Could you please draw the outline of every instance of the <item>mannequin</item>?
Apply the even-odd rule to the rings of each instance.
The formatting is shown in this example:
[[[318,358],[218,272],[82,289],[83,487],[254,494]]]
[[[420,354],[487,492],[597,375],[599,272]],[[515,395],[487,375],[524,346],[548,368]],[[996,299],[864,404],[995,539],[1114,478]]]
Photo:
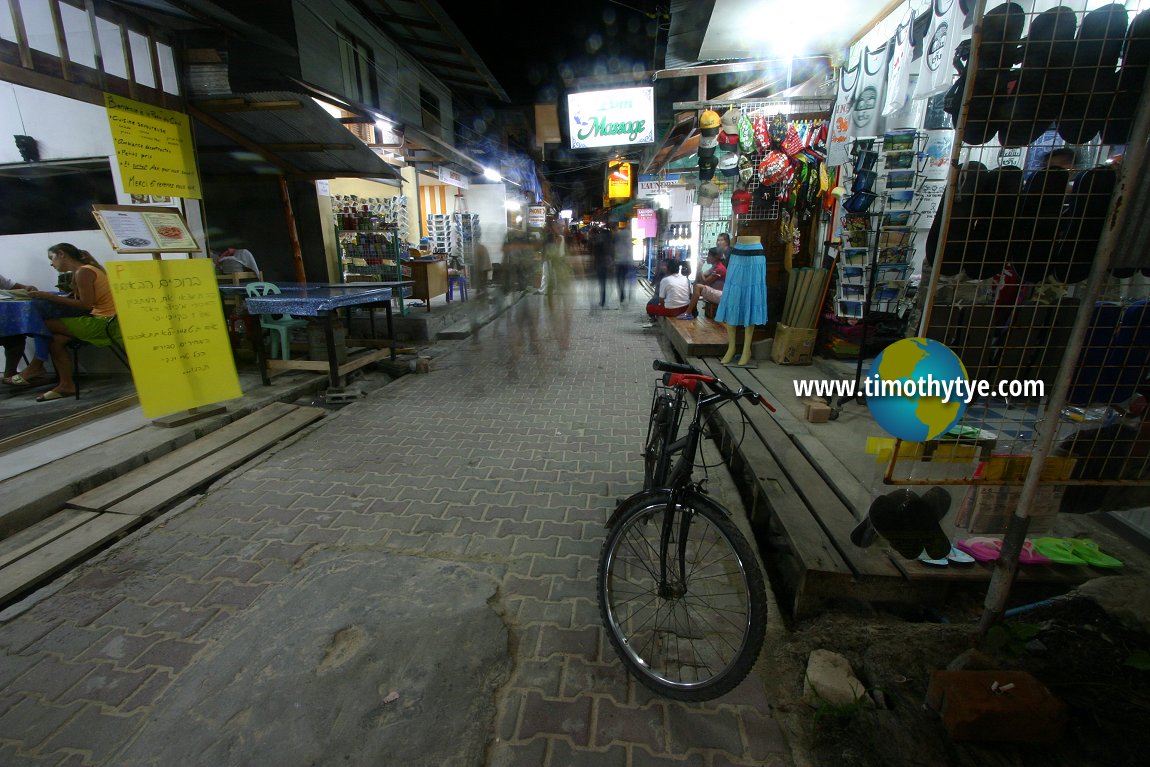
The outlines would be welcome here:
[[[756,367],[751,357],[754,326],[767,323],[766,256],[758,236],[739,236],[732,250],[722,297],[714,319],[726,325],[728,337],[728,348],[719,363],[741,367]],[[737,327],[744,327],[744,340],[742,353],[737,362],[733,362],[737,349]]]

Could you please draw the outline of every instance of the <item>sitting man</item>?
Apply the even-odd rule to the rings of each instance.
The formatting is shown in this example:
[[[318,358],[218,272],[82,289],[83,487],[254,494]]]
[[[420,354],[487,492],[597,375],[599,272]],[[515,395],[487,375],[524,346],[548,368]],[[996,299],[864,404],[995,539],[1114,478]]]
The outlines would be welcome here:
[[[710,248],[707,255],[707,264],[711,267],[696,283],[689,302],[689,311],[694,311],[700,299],[704,300],[712,306],[717,306],[721,298],[727,268],[722,259],[719,248]],[[688,318],[684,314],[681,318]]]
[[[647,304],[646,309],[649,320],[641,326],[647,328],[654,327],[656,317],[663,316],[677,316],[689,309],[690,285],[688,278],[690,271],[690,265],[683,263],[678,273],[666,275],[659,283],[657,295]]]

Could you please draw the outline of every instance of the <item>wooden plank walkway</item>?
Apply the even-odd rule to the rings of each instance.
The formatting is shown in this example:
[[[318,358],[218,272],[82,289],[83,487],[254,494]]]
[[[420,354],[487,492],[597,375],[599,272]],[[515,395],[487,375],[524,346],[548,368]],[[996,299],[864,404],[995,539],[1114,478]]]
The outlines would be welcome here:
[[[0,605],[22,595],[58,573],[73,566],[102,547],[133,530],[180,499],[324,416],[323,409],[276,402],[69,501],[64,509],[0,541]]]
[[[717,430],[719,446],[738,484],[760,542],[766,544],[765,556],[782,579],[789,603],[782,606],[795,616],[806,616],[818,611],[830,600],[859,600],[872,603],[927,607],[942,604],[954,589],[973,587],[984,591],[993,571],[989,565],[937,568],[902,559],[880,543],[865,549],[855,546],[848,536],[866,510],[850,500],[869,497],[868,493],[826,446],[804,430],[796,429],[795,419],[780,407],[774,415],[757,405],[741,402],[728,404],[713,414],[711,425]],[[1098,574],[1087,568],[1029,567],[1021,568],[1017,583],[1058,594]],[[714,358],[685,358],[685,361],[735,386],[744,385],[757,390],[777,405],[779,397],[791,394],[773,392],[755,369],[725,368]]]

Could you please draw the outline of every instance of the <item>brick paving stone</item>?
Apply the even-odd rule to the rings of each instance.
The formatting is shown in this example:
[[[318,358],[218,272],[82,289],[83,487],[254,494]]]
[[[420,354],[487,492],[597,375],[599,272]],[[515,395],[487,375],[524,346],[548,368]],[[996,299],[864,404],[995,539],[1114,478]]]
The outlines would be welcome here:
[[[268,589],[268,585],[250,584],[241,584],[222,582],[203,600],[202,607],[220,607],[237,609],[241,610],[249,606]]]
[[[548,743],[545,739],[539,738],[527,743],[515,743],[501,742],[493,744],[489,750],[489,756],[488,767],[542,767],[545,762]]]
[[[90,760],[97,764],[114,764],[113,757],[123,746],[129,734],[137,730],[144,718],[143,712],[126,715],[104,713],[99,706],[88,705],[83,707],[67,722],[62,725],[41,747],[41,751],[46,754],[67,750],[83,752],[90,755]]]
[[[207,625],[219,614],[219,610],[214,608],[191,609],[179,606],[171,606],[158,615],[148,626],[147,630],[183,637],[190,636]]]
[[[744,710],[741,714],[747,748],[747,754],[753,759],[763,761],[773,754],[789,754],[790,750],[784,733],[777,721],[768,716]]]
[[[551,538],[538,538],[535,534],[527,534],[515,535],[511,538],[512,542],[512,550],[515,555],[538,554],[548,557],[554,557],[558,550],[559,540]],[[504,528],[507,523],[500,523],[499,534],[505,537],[509,535]]]
[[[214,561],[211,569],[206,573],[205,577],[210,580],[219,578],[232,580],[242,583],[247,583],[261,570],[261,566],[255,562],[243,560],[233,557],[226,557]]]
[[[216,583],[197,583],[182,579],[175,579],[153,597],[153,603],[173,603],[186,608],[192,608],[198,605],[215,587]]]
[[[114,593],[94,594],[78,591],[61,595],[53,604],[53,611],[58,615],[67,615],[71,624],[79,626],[89,626],[93,620],[101,616],[124,599],[121,595]]]
[[[555,740],[551,743],[550,753],[546,763],[547,767],[627,767],[628,757],[626,748],[620,746],[595,750],[575,748],[563,740]]]
[[[261,562],[271,559],[279,560],[293,566],[297,565],[302,557],[308,552],[309,546],[278,541],[269,541],[260,549],[258,558],[254,559]]]
[[[528,692],[524,705],[515,740],[526,740],[538,735],[551,737],[564,736],[569,737],[574,744],[584,748],[588,746],[592,716],[592,697],[583,696],[570,700],[558,700],[546,699],[536,692]]]
[[[501,587],[502,591],[506,594],[535,597],[541,599],[547,599],[552,587],[550,578],[523,577],[518,575],[506,575],[503,580]]]
[[[120,705],[119,711],[123,713],[130,713],[139,709],[152,707],[161,696],[171,687],[174,677],[165,670],[161,669],[152,673],[142,685]]]
[[[615,743],[642,745],[653,753],[666,753],[666,714],[664,705],[658,704],[642,707],[620,706],[605,698],[599,698],[596,702],[594,733],[592,745],[596,747],[605,747]]]
[[[725,704],[748,707],[764,714],[770,710],[772,704],[767,696],[766,683],[762,675],[761,664],[755,667],[742,682],[731,691],[722,697],[721,702]]]
[[[724,710],[708,713],[686,709],[679,705],[670,705],[668,709],[668,727],[670,734],[670,751],[676,753],[685,753],[693,749],[712,749],[740,756],[744,751],[738,719],[734,713]]]
[[[311,545],[337,545],[345,538],[345,531],[339,530],[325,529],[313,526],[307,526],[301,530],[296,539],[297,542]]]
[[[560,697],[572,698],[584,693],[593,693],[597,695],[608,695],[615,703],[625,704],[628,699],[631,681],[622,666],[617,663],[599,663],[589,659],[568,657],[563,675]]]
[[[702,754],[696,753],[685,755],[652,754],[641,747],[632,748],[632,758],[631,767],[708,767],[706,758]]]
[[[544,602],[537,600],[526,598],[521,601],[516,613],[518,621],[522,624],[535,623],[547,623],[556,625],[563,628],[571,628],[572,606],[568,603]]]
[[[88,674],[91,669],[91,664],[78,664],[58,659],[45,654],[38,663],[12,683],[11,689],[36,695],[47,701],[54,701]]]
[[[59,697],[58,701],[63,704],[79,701],[87,701],[101,703],[113,707],[120,705],[140,688],[154,672],[152,669],[128,670],[119,669],[109,664],[99,664],[84,678]]]
[[[73,625],[67,622],[62,622],[49,633],[41,638],[32,649],[36,653],[51,653],[65,659],[75,659],[90,648],[95,643],[100,641],[111,633],[112,629],[105,626],[91,627]]]
[[[19,703],[0,715],[0,742],[18,743],[23,750],[28,751],[38,747],[64,725],[83,708],[83,704],[75,703],[68,705],[46,705],[32,697],[24,697]]]
[[[526,660],[517,664],[509,682],[509,687],[535,691],[546,697],[554,698],[559,697],[575,697],[580,693],[585,691],[581,690],[571,695],[561,695],[563,671],[563,665],[553,660]]]
[[[551,626],[543,626],[541,630],[540,647],[540,655],[544,657],[549,654],[559,653],[586,658],[593,658],[598,649],[600,631],[598,627],[568,629]]]
[[[160,667],[178,672],[187,667],[204,647],[206,643],[171,639],[164,639],[156,642],[133,660],[129,667],[134,668]]]
[[[595,565],[588,571],[584,560],[593,561],[588,557],[567,557],[560,559],[554,559],[543,557],[534,557],[531,574],[538,577],[555,576],[564,576],[569,578],[594,577]]]
[[[118,630],[113,630],[104,635],[96,642],[91,644],[88,649],[79,654],[78,659],[82,661],[94,660],[99,661],[107,661],[119,666],[128,666],[130,662],[157,642],[159,637],[153,634],[138,635],[134,634],[128,634]]]

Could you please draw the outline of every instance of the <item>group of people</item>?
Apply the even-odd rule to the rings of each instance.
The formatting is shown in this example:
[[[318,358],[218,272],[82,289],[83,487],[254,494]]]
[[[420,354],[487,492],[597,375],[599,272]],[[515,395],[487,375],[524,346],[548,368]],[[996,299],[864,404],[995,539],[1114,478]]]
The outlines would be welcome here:
[[[58,273],[70,276],[70,292],[47,291],[0,276],[0,289],[21,289],[26,291],[51,334],[50,340],[40,336],[33,336],[35,353],[23,370],[17,370],[24,355],[27,339],[25,335],[11,335],[2,337],[5,357],[3,384],[11,386],[31,386],[48,377],[46,359],[51,358],[58,381],[53,388],[37,396],[36,402],[45,402],[74,396],[77,390],[68,345],[73,339],[96,345],[107,345],[118,340],[118,331],[113,322],[116,312],[108,277],[102,265],[89,253],[69,243],[60,243],[48,249],[49,262]]]
[[[648,318],[642,327],[653,327],[657,317],[678,317],[682,319],[693,319],[700,300],[717,306],[720,301],[727,273],[727,262],[731,249],[729,233],[720,233],[716,240],[716,246],[709,249],[706,258],[706,268],[692,286],[690,280],[691,270],[687,263],[669,259],[660,265],[661,272],[655,282],[655,294],[646,307]]]
[[[603,226],[593,227],[588,234],[587,244],[598,279],[600,300],[599,304],[600,308],[606,308],[607,302],[608,282],[613,273],[620,306],[626,303],[628,294],[628,287],[634,266],[634,252],[632,236],[626,221],[618,223],[613,230]]]

